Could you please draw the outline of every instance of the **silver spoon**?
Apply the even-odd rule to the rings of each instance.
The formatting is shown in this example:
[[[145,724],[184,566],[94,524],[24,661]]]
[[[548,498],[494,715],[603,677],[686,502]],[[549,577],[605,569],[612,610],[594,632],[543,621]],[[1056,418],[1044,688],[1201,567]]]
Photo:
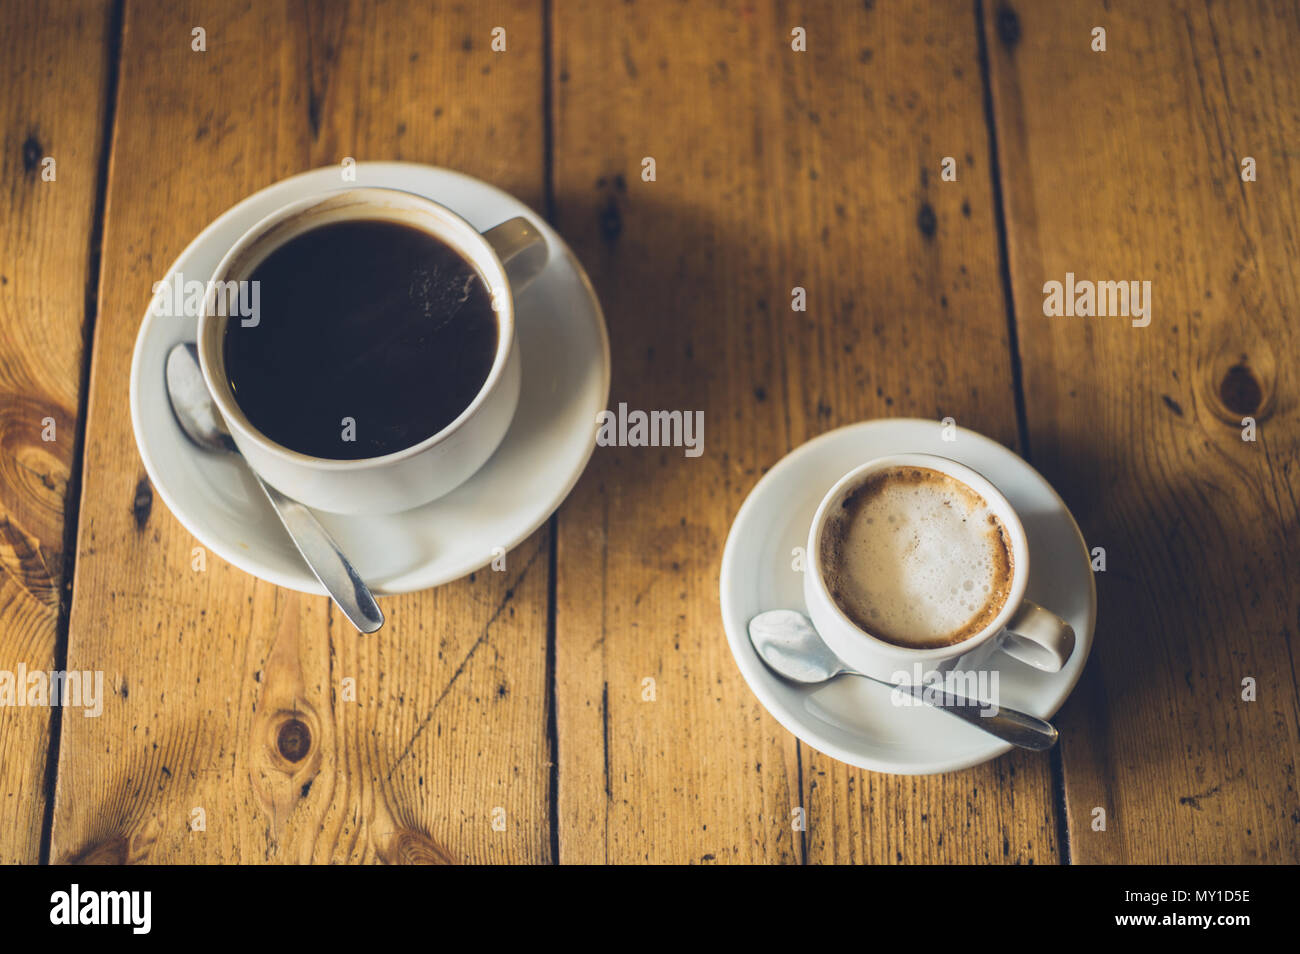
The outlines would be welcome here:
[[[283,495],[254,472],[254,477],[279,517],[290,537],[310,569],[348,619],[363,633],[374,633],[384,624],[384,617],[371,592],[325,529],[306,506]],[[188,438],[202,450],[240,454],[217,411],[203,379],[195,344],[180,343],[170,350],[166,363],[167,391],[174,415]]]
[[[780,676],[798,683],[822,683],[843,674],[859,676],[880,684],[907,691],[917,699],[934,706],[923,685],[895,685],[847,668],[822,639],[806,615],[792,610],[775,610],[759,614],[749,622],[748,631],[751,642],[765,664]],[[1005,741],[1026,749],[1041,751],[1051,748],[1057,740],[1058,732],[1049,722],[1016,710],[998,706],[990,715],[988,703],[947,695],[945,704],[934,707],[960,718]]]

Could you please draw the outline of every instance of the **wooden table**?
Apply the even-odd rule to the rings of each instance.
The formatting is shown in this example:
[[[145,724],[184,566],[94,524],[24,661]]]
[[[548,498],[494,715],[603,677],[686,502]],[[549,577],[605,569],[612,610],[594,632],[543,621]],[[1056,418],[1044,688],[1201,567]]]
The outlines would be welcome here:
[[[1291,862],[1300,861],[1300,658],[1298,317],[1300,313],[1300,23],[1293,5],[1176,2],[700,4],[520,0],[516,3],[58,1],[5,4],[0,310],[0,669],[102,669],[108,696],[99,719],[38,707],[0,709],[0,861],[417,862]],[[348,158],[410,160],[457,168],[516,194],[556,225],[591,273],[606,311],[613,352],[612,406],[704,409],[708,452],[693,461],[636,448],[602,448],[551,522],[510,553],[509,569],[383,602],[390,623],[378,638],[358,636],[325,599],[278,590],[212,558],[196,573],[192,539],[154,495],[133,441],[126,388],[133,343],[154,282],[205,224],[246,195],[288,175]],[[766,714],[741,679],[722,637],[717,581],[722,545],[740,503],[763,472],[803,441],[846,423],[887,416],[951,417],[1014,448],[1054,483],[1105,560],[1096,645],[1082,683],[1058,718],[1064,741],[1051,756],[1009,755],[975,769],[934,777],[893,777],[849,768],[801,744]],[[1152,281],[1152,321],[1044,315],[1044,284],[1070,273],[1086,279]],[[357,702],[339,700],[341,677],[356,678]],[[807,312],[791,311],[793,287],[807,289]]]

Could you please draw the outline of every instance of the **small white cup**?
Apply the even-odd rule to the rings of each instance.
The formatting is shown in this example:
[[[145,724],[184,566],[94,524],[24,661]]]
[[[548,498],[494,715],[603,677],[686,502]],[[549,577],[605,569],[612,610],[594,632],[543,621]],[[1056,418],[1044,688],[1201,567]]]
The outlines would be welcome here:
[[[475,473],[489,458],[505,436],[517,406],[521,380],[521,363],[515,327],[514,295],[544,268],[547,255],[546,239],[523,217],[512,219],[481,234],[456,213],[427,198],[398,190],[379,188],[353,188],[308,198],[288,205],[258,222],[237,241],[217,266],[198,328],[198,351],[205,382],[240,451],[257,473],[287,496],[319,510],[344,514],[391,513],[412,509],[448,493]],[[228,283],[245,281],[268,255],[298,235],[329,223],[356,219],[392,221],[419,228],[453,247],[479,270],[492,297],[498,322],[498,345],[494,361],[482,388],[466,409],[441,431],[414,445],[386,455],[356,460],[325,459],[297,452],[270,439],[252,425],[235,400],[224,365],[224,338],[231,308],[218,307],[217,296]]]
[[[804,591],[809,617],[826,643],[847,665],[867,675],[890,682],[898,682],[898,673],[913,673],[918,663],[923,671],[943,672],[955,668],[978,669],[996,649],[1046,673],[1060,671],[1074,649],[1075,635],[1071,626],[1059,617],[1024,598],[1029,572],[1028,543],[1021,520],[1003,494],[989,481],[970,468],[946,458],[925,454],[907,454],[875,459],[849,472],[833,486],[821,503],[812,522],[807,545]],[[821,559],[821,543],[829,515],[849,494],[878,472],[902,467],[923,467],[943,473],[965,484],[984,498],[1006,530],[1012,554],[1013,572],[1009,595],[1000,613],[983,630],[953,645],[921,649],[902,647],[877,638],[854,623],[839,607],[826,586]]]

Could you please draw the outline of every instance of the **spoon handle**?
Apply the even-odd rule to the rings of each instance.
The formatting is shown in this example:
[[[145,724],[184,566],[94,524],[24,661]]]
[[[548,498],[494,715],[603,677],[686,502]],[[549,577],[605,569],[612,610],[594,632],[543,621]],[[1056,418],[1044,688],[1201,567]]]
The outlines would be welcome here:
[[[1036,751],[1043,751],[1051,748],[1058,740],[1058,731],[1048,722],[1018,710],[995,706],[953,695],[943,695],[943,704],[938,704],[927,697],[927,688],[920,685],[894,686],[908,692],[919,700],[960,718],[983,730],[1016,746]]]
[[[283,495],[255,474],[257,480],[304,560],[337,605],[359,631],[366,634],[376,632],[384,623],[384,617],[371,592],[325,529],[306,506]]]

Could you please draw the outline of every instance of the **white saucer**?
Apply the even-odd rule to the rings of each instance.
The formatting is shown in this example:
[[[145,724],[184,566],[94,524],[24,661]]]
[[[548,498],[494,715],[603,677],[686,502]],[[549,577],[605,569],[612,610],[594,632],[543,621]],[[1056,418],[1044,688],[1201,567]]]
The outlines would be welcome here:
[[[988,478],[1005,494],[1023,521],[1032,555],[1027,597],[1063,617],[1076,630],[1076,648],[1065,669],[1053,675],[1034,670],[998,652],[986,664],[999,672],[1000,703],[1047,719],[1056,713],[1078,681],[1091,650],[1096,616],[1096,591],[1088,552],[1076,523],[1057,493],[1030,465],[1001,445],[972,431],[958,429],[955,442],[943,442],[941,424],[929,420],[885,419],[843,427],[808,442],[782,459],[759,481],[737,514],[725,547],[721,569],[721,607],[728,643],[743,677],[768,712],[803,742],[843,762],[875,771],[902,774],[928,774],[968,768],[1008,752],[1011,746],[949,715],[929,707],[905,708],[893,706],[888,688],[849,676],[812,688],[788,683],[768,670],[750,645],[746,625],[755,614],[780,607],[805,611],[801,572],[793,569],[794,548],[804,548],[815,509],[834,483],[852,468],[877,457],[912,452],[937,454],[966,464]]]
[[[278,182],[239,203],[206,228],[159,279],[180,271],[186,279],[208,282],[220,258],[242,233],[277,207],[307,196],[349,186],[383,186],[414,192],[447,205],[481,230],[516,216],[526,216],[548,241],[550,257],[544,272],[517,297],[516,310],[523,365],[522,390],[513,424],[495,455],[470,480],[450,494],[420,508],[387,517],[317,514],[376,594],[399,594],[444,584],[484,566],[494,558],[494,548],[511,549],[543,524],[570,492],[594,450],[597,414],[606,408],[610,377],[609,345],[602,312],[588,278],[562,239],[525,204],[492,186],[454,171],[409,163],[358,163],[355,182],[341,182],[339,166],[319,169]],[[203,454],[187,441],[171,414],[164,382],[164,357],[176,342],[195,340],[197,319],[145,316],[136,342],[131,372],[130,403],[135,437],[151,482],[177,519],[205,546],[248,573],[281,586],[309,593],[325,593],[303,562],[241,461],[229,456]]]

